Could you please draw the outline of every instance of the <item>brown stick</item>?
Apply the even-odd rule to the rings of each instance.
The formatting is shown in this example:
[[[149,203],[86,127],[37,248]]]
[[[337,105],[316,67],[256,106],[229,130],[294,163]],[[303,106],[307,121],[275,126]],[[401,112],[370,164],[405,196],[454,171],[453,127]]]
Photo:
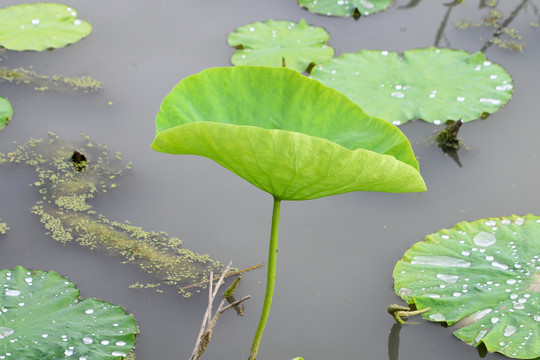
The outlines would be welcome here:
[[[197,339],[194,349],[190,358],[190,360],[199,360],[209,344],[213,330],[216,325],[219,318],[222,313],[231,308],[240,304],[251,297],[251,295],[246,296],[239,300],[235,301],[229,305],[225,306],[226,299],[223,298],[214,316],[212,318],[212,305],[219,288],[223,283],[226,274],[231,266],[232,260],[223,271],[213,289],[213,272],[211,271],[209,278],[209,301]]]
[[[264,266],[264,262],[260,264],[256,265],[246,268],[230,273],[225,275],[225,278],[239,274],[256,269],[261,267]],[[198,286],[206,282],[206,280],[197,283],[180,288],[178,290],[183,291],[190,288]],[[212,281],[214,282],[219,279],[219,277],[215,277]]]

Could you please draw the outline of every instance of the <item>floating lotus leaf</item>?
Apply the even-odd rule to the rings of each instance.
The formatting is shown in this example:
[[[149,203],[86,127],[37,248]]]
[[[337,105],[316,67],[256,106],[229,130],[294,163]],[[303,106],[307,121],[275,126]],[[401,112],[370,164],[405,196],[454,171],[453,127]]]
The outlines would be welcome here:
[[[512,78],[502,67],[487,60],[481,52],[470,54],[466,51],[431,48],[405,51],[401,56],[394,52],[369,50],[343,55],[313,69],[311,77],[342,92],[361,107],[368,113],[398,125],[413,119],[420,119],[437,124],[452,120],[471,121],[495,112],[510,100],[513,90]]]
[[[91,298],[80,299],[78,290],[72,282],[54,272],[30,271],[19,266],[11,270],[0,270],[0,281],[3,289],[0,293],[0,359],[62,359],[66,358],[81,359],[117,360],[122,359],[130,352],[134,345],[137,326],[132,316],[127,314],[122,307]]]
[[[0,130],[6,126],[10,120],[13,114],[13,109],[11,105],[7,99],[0,97]]]
[[[522,359],[540,358],[540,217],[532,215],[520,216],[513,215],[508,217],[492,218],[460,223],[450,229],[444,229],[427,236],[425,240],[412,246],[394,268],[395,290],[408,304],[415,304],[418,309],[432,308],[423,317],[429,320],[454,325],[454,334],[466,343],[477,346],[483,343],[489,352],[500,352],[507,356]]]
[[[335,51],[326,44],[330,35],[322,28],[308,25],[303,19],[298,23],[287,21],[276,21],[256,22],[239,28],[228,36],[229,45],[238,48],[230,61],[235,65],[260,65],[282,67],[284,58],[286,67],[302,72],[306,70],[311,63],[320,64],[332,59]]]
[[[93,27],[88,23],[77,18],[77,12],[72,8],[63,4],[51,3],[36,3],[34,4],[23,4],[0,9],[0,45],[10,50],[16,50],[18,51],[29,50],[41,51],[52,48],[59,48],[78,41],[91,33]]]
[[[393,0],[298,0],[299,5],[306,8],[311,12],[331,16],[348,16],[355,15],[355,11],[362,15],[368,15],[387,9],[393,2]]]
[[[212,68],[186,78],[179,83],[164,100],[156,120],[157,132],[151,148],[159,151],[176,154],[193,154],[208,157],[280,200],[304,200],[359,190],[370,191],[403,192],[424,191],[425,186],[418,170],[418,165],[407,139],[397,128],[382,120],[369,116],[342,94],[302,75],[296,71],[284,68],[238,66],[230,68]]]

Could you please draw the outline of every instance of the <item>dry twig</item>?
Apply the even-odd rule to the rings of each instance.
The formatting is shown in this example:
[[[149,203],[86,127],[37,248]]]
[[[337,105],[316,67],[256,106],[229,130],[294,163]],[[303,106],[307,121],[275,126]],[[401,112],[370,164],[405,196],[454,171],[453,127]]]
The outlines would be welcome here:
[[[202,355],[208,346],[213,330],[216,325],[218,320],[222,313],[240,304],[251,297],[251,295],[246,296],[225,306],[226,299],[224,297],[215,313],[212,317],[212,305],[220,286],[221,286],[227,273],[232,265],[232,260],[223,271],[217,283],[213,285],[214,278],[213,277],[213,272],[210,273],[209,280],[209,296],[207,309],[203,318],[203,320],[193,352],[189,360],[198,360]]]

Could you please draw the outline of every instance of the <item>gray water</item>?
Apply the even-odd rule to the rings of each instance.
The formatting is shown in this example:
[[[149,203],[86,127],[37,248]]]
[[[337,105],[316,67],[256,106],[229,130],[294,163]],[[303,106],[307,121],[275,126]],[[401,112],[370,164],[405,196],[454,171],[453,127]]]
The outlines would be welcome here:
[[[228,66],[234,50],[227,45],[227,34],[253,21],[306,19],[309,24],[326,28],[337,55],[364,49],[406,50],[437,45],[474,52],[481,49],[489,32],[482,29],[458,30],[450,23],[468,16],[477,21],[488,12],[472,0],[453,8],[441,38],[435,38],[449,8],[440,1],[398,2],[389,10],[355,21],[351,18],[332,18],[311,14],[298,6],[294,0],[181,0],[144,1],[140,0],[92,1],[73,0],[68,3],[95,27],[92,35],[77,44],[50,52],[5,52],[3,67],[31,67],[40,74],[88,75],[103,81],[103,89],[95,93],[37,92],[26,86],[1,83],[0,95],[8,98],[16,110],[12,122],[0,135],[0,153],[14,150],[12,142],[44,137],[47,131],[54,131],[63,139],[77,140],[83,131],[133,163],[133,168],[122,180],[117,190],[95,198],[91,205],[111,220],[128,221],[147,230],[164,230],[183,239],[186,247],[225,262],[232,259],[236,267],[246,267],[266,261],[272,198],[208,159],[190,156],[175,156],[154,152],[149,146],[154,136],[154,118],[165,95],[183,78],[209,67]],[[462,168],[430,142],[431,135],[442,128],[415,120],[401,127],[413,146],[429,191],[416,194],[354,193],[304,202],[282,203],[276,295],[258,357],[262,360],[287,360],[299,355],[309,359],[388,359],[388,337],[394,321],[386,312],[386,305],[403,302],[394,294],[392,272],[395,263],[409,247],[431,233],[461,221],[514,214],[540,213],[538,93],[540,82],[538,63],[540,56],[539,30],[528,24],[539,20],[527,0],[510,26],[519,29],[527,45],[523,54],[489,46],[484,55],[505,67],[514,78],[515,96],[503,109],[486,120],[467,123],[459,132],[468,147],[459,152]],[[151,280],[134,266],[120,264],[119,259],[96,254],[76,244],[61,245],[48,236],[29,208],[41,197],[29,185],[35,181],[34,169],[10,166],[0,170],[0,216],[12,229],[0,238],[0,268],[19,266],[56,271],[77,283],[83,297],[94,297],[122,305],[135,316],[141,331],[137,338],[136,353],[138,359],[187,359],[191,353],[206,305],[206,294],[185,300],[172,290],[162,294],[149,290],[130,290],[127,285]],[[257,323],[265,290],[265,268],[246,274],[236,292],[240,295],[252,294],[242,319],[233,312],[223,314],[204,359],[246,359]],[[399,360],[438,359],[479,359],[477,351],[454,337],[449,329],[414,317],[399,333]],[[523,1],[513,0],[502,6],[506,16]],[[3,0],[2,7],[23,2]],[[503,359],[501,355],[489,354],[485,359]]]

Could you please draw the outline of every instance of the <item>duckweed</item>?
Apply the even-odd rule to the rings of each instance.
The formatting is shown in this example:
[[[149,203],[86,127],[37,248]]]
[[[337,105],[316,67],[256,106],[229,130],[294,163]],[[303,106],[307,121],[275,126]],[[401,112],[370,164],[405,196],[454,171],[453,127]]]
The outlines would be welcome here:
[[[526,44],[522,41],[521,43],[522,37],[518,30],[502,25],[506,23],[503,18],[503,13],[498,10],[490,10],[489,14],[480,21],[475,22],[468,18],[457,21],[453,23],[454,26],[462,30],[473,28],[483,27],[492,31],[492,36],[487,41],[486,45],[492,44],[504,49],[522,52]]]
[[[5,234],[9,229],[9,228],[6,223],[0,222],[0,234]]]
[[[75,241],[82,245],[95,250],[124,258],[123,262],[136,264],[139,268],[158,279],[154,284],[133,284],[133,288],[154,288],[159,292],[163,286],[172,285],[187,297],[192,295],[191,290],[199,291],[198,287],[189,287],[190,291],[186,291],[181,288],[201,282],[200,287],[205,287],[210,269],[217,273],[222,272],[223,266],[206,255],[198,254],[182,247],[182,241],[163,232],[147,231],[128,222],[122,223],[107,219],[104,215],[96,213],[87,201],[97,194],[102,194],[118,186],[117,178],[131,167],[131,163],[125,163],[119,153],[112,153],[107,146],[93,143],[88,136],[83,136],[84,144],[74,144],[60,140],[55,134],[49,133],[48,139],[32,139],[14,151],[0,158],[0,165],[4,162],[33,166],[37,172],[38,180],[31,186],[36,188],[43,197],[32,208],[32,213],[38,215],[50,235],[56,240],[62,243]],[[78,171],[72,159],[75,148],[88,159],[85,171]],[[0,223],[0,232],[4,229]]]
[[[55,75],[51,76],[41,75],[30,69],[19,68],[15,69],[8,69],[4,67],[0,67],[0,81],[6,81],[21,84],[32,85],[36,91],[43,91],[51,89],[60,90],[67,88],[74,90],[82,90],[86,92],[99,90],[102,86],[101,82],[88,76],[74,77],[67,77],[63,75]]]

